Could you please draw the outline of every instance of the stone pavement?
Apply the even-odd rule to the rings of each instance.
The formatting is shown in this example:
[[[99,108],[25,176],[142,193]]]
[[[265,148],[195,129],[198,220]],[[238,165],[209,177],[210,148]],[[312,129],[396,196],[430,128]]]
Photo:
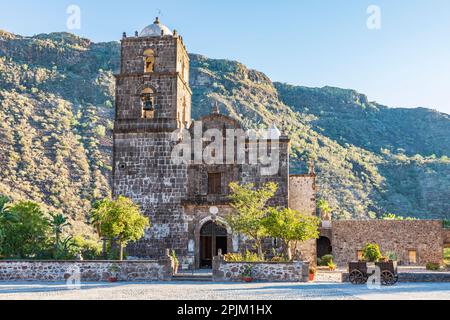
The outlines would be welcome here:
[[[371,290],[364,286],[354,286],[349,284],[337,283],[253,283],[249,284],[239,283],[207,283],[203,284],[193,283],[118,283],[114,284],[104,283],[83,283],[80,290],[69,290],[64,283],[10,283],[0,282],[0,300],[22,299],[45,300],[164,300],[203,300],[207,299],[220,300],[333,300],[365,299],[396,300],[403,299],[426,300],[432,299],[443,300],[450,300],[450,283],[407,283],[399,284],[393,287],[384,287],[380,290]]]

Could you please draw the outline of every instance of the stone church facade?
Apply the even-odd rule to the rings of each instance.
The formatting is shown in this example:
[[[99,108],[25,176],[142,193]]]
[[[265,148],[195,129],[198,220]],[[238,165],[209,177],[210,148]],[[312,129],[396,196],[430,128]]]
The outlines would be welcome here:
[[[289,154],[290,142],[287,136],[279,135],[275,138],[266,137],[265,142],[269,151],[279,153],[278,173],[271,175],[262,175],[263,164],[240,163],[235,159],[229,159],[224,163],[205,164],[192,161],[185,163],[174,163],[171,153],[179,142],[173,139],[174,132],[185,129],[194,134],[194,123],[191,119],[191,90],[189,86],[189,57],[181,36],[172,32],[157,20],[135,37],[123,37],[121,51],[121,72],[116,77],[116,104],[113,159],[113,194],[127,196],[140,205],[152,224],[144,239],[127,247],[128,256],[138,258],[156,258],[164,255],[167,249],[173,249],[183,262],[192,264],[198,267],[208,266],[219,249],[223,252],[236,252],[250,245],[246,239],[233,234],[223,218],[233,212],[228,200],[230,182],[253,183],[258,187],[271,180],[279,185],[276,196],[271,200],[272,205],[287,207],[289,202],[312,215],[315,215],[315,175],[289,176]],[[225,130],[244,130],[237,121],[220,113],[216,106],[210,114],[200,119],[202,133],[214,128],[223,133],[225,143]],[[253,148],[258,148],[260,141],[245,138],[245,159]],[[278,246],[275,241],[267,241],[265,250],[269,252]]]
[[[191,144],[195,150],[194,142],[187,142],[181,132],[206,134],[211,129],[219,130],[224,146],[236,149],[239,141],[226,139],[228,130],[238,131],[243,129],[237,121],[220,113],[218,108],[213,108],[210,114],[194,122],[191,118],[191,100],[192,92],[189,86],[189,57],[182,38],[176,31],[172,32],[157,20],[134,37],[128,37],[124,34],[121,44],[121,69],[116,78],[116,103],[113,150],[113,196],[124,195],[134,200],[151,220],[151,226],[143,239],[126,247],[128,258],[153,259],[164,256],[167,249],[174,250],[182,263],[197,267],[211,267],[212,258],[219,252],[238,252],[251,246],[248,239],[232,233],[224,218],[233,212],[228,199],[230,182],[253,183],[257,187],[269,181],[276,182],[279,187],[271,205],[291,208],[309,215],[316,215],[316,178],[313,168],[306,175],[289,175],[290,140],[275,128],[263,139],[254,140],[247,136],[243,141],[245,161],[250,158],[253,150],[261,148],[263,142],[268,151],[278,153],[277,172],[270,175],[263,174],[265,167],[260,163],[240,161],[234,156],[221,163],[209,163],[193,161],[173,162],[173,151],[180,143]],[[421,221],[415,222],[352,221],[336,222],[324,221],[321,230],[321,238],[301,244],[301,259],[315,263],[317,255],[333,253],[339,265],[356,259],[364,244],[368,241],[380,242],[383,250],[396,250],[406,264],[442,261],[442,249],[450,240],[443,232],[438,222]],[[279,242],[267,238],[264,249],[268,254],[279,249]]]

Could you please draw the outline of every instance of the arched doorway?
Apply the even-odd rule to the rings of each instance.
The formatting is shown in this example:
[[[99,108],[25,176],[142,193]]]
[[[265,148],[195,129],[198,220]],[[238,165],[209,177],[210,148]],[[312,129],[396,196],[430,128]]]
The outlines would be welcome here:
[[[332,254],[332,247],[330,239],[327,237],[321,236],[317,241],[317,257],[320,258],[326,255]]]
[[[226,227],[213,222],[214,221],[207,221],[202,227],[200,233],[200,268],[212,268],[212,258],[218,254],[219,249],[221,249],[223,254],[225,254],[228,252],[228,248],[227,244],[228,240],[228,233]]]

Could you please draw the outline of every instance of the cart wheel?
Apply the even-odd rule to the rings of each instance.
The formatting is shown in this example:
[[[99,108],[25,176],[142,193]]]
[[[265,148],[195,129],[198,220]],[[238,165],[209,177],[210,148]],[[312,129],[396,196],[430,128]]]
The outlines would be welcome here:
[[[364,276],[362,272],[358,270],[354,270],[350,273],[349,278],[350,282],[355,285],[364,284],[366,281]]]
[[[382,285],[389,286],[395,285],[396,281],[394,274],[392,272],[388,271],[384,270],[386,271],[382,271],[381,276],[381,281]]]
[[[398,275],[396,275],[395,278],[395,284],[398,283],[399,279]]]

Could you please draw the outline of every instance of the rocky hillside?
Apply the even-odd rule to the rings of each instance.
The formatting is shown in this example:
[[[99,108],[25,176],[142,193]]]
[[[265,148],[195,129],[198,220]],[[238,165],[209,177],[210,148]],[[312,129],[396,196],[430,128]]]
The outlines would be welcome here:
[[[391,109],[368,101],[366,97],[354,91],[334,88],[306,88],[271,82],[268,77],[237,62],[211,59],[197,55],[191,55],[191,84],[193,91],[193,119],[209,112],[213,102],[218,101],[223,112],[237,118],[248,128],[264,127],[274,122],[292,138],[292,172],[305,172],[305,161],[311,157],[317,164],[320,197],[327,199],[333,207],[337,218],[372,218],[389,211],[399,214],[424,218],[450,218],[450,121],[449,116],[426,109]],[[64,33],[23,37],[0,31],[0,192],[15,198],[28,198],[45,203],[49,209],[65,211],[72,217],[75,229],[84,230],[85,215],[92,200],[109,192],[111,142],[114,96],[114,74],[119,68],[119,43],[96,43]]]

